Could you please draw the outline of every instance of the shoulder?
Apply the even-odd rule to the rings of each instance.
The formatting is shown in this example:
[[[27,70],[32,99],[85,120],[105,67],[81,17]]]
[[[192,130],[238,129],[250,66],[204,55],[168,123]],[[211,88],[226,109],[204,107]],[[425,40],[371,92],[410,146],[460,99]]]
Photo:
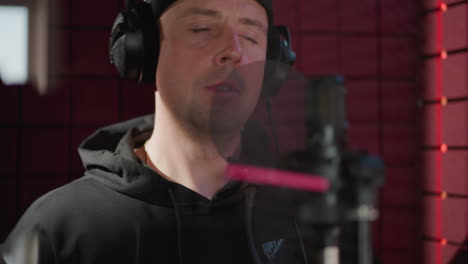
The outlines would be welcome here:
[[[71,249],[75,250],[81,248],[85,244],[90,245],[94,243],[105,245],[114,240],[119,236],[129,233],[126,229],[131,216],[140,208],[134,204],[139,202],[115,191],[94,179],[88,178],[83,178],[70,183],[49,192],[36,200],[26,211],[10,234],[0,250],[4,256],[9,253],[19,251],[24,253],[30,241],[37,241],[38,248],[49,256],[57,257],[63,253]],[[50,263],[46,261],[40,263]]]
[[[28,209],[24,214],[21,220],[26,222],[26,224],[38,224],[48,229],[61,227],[66,229],[70,224],[75,228],[80,225],[89,225],[89,223],[96,223],[118,216],[115,214],[124,214],[129,212],[123,212],[138,207],[134,204],[140,202],[114,190],[93,178],[84,177],[49,192],[36,200]],[[115,210],[117,208],[122,210]]]
[[[31,218],[44,224],[51,224],[60,220],[60,218],[64,218],[78,210],[82,212],[95,205],[105,197],[106,187],[95,181],[88,179],[79,179],[51,191],[43,195],[33,202],[24,214],[22,218]],[[95,203],[90,203],[93,199]]]
[[[12,232],[9,236],[14,236],[34,228],[42,230],[51,237],[89,232],[103,226],[110,222],[118,224],[120,217],[134,213],[139,208],[135,204],[142,203],[110,188],[96,180],[91,178],[82,178],[51,191],[42,196],[32,203],[20,219]]]

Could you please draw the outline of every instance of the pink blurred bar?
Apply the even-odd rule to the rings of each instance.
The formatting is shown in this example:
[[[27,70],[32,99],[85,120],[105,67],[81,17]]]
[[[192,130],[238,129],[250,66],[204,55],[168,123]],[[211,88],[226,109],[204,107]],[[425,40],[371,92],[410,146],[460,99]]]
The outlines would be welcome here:
[[[322,177],[310,174],[292,172],[288,171],[273,169],[259,167],[234,164],[229,164],[226,169],[226,174],[228,178],[241,181],[252,183],[284,187],[316,192],[326,192],[329,187],[329,181]]]

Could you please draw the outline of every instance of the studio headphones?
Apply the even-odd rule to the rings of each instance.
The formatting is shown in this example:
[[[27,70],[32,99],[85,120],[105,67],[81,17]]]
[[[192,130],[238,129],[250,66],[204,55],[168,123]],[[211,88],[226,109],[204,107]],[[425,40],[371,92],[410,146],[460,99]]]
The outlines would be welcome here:
[[[157,21],[163,13],[175,0],[148,0],[136,3],[132,0],[127,0],[127,10],[119,13],[113,24],[109,44],[110,61],[116,68],[122,78],[136,80],[141,83],[146,83],[150,84],[155,82],[155,74],[159,55],[160,43],[160,35]],[[276,94],[279,89],[279,85],[284,77],[285,66],[291,66],[295,63],[296,55],[291,46],[291,42],[289,30],[286,26],[272,26],[273,22],[271,8],[266,8],[269,17],[267,59],[263,86],[261,96],[263,98],[267,98]],[[264,6],[271,6],[271,0],[256,0]]]

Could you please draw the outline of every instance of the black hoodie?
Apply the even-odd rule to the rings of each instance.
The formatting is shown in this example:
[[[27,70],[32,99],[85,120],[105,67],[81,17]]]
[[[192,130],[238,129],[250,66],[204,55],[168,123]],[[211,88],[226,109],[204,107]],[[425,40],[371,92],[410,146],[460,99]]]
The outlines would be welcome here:
[[[1,255],[6,263],[173,263],[181,264],[198,263],[263,263],[294,263],[290,256],[297,256],[298,240],[292,226],[269,229],[276,222],[267,218],[254,222],[265,231],[254,235],[255,226],[252,219],[256,217],[252,210],[256,187],[234,182],[228,183],[210,200],[183,186],[166,180],[139,160],[133,150],[143,144],[150,137],[153,127],[154,115],[149,115],[99,129],[80,145],[79,152],[86,170],[83,177],[48,193],[35,201],[25,213],[0,249]]]

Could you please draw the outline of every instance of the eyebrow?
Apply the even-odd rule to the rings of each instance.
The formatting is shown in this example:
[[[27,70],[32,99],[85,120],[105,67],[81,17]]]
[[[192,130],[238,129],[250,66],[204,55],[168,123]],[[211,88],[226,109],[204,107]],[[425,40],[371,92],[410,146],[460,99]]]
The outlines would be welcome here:
[[[195,15],[200,15],[218,18],[221,18],[221,13],[215,10],[200,8],[196,7],[192,7],[184,11],[178,18],[180,19],[188,16]]]
[[[240,22],[246,25],[247,25],[255,27],[263,32],[267,33],[267,27],[262,23],[258,20],[249,18],[244,18],[240,19]]]
[[[199,15],[211,17],[216,18],[218,19],[222,17],[221,13],[218,11],[210,9],[206,9],[197,7],[193,7],[186,10],[178,17],[180,19],[188,16],[195,15]],[[239,20],[242,24],[255,27],[261,31],[266,33],[268,31],[266,26],[261,22],[258,20],[250,18],[242,18]]]

